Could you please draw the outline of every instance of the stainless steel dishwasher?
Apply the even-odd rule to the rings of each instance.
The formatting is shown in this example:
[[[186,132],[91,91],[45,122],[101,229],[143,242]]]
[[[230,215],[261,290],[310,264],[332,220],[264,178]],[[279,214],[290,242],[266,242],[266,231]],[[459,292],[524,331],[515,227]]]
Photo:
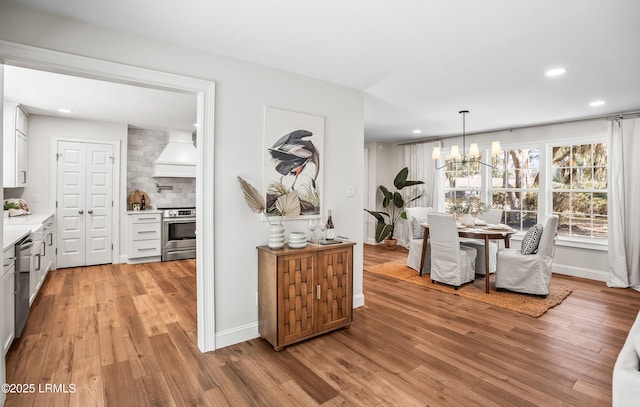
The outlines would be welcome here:
[[[16,249],[15,287],[15,337],[19,338],[29,316],[30,308],[29,304],[30,286],[31,252],[33,244],[31,234],[18,242],[15,247]]]

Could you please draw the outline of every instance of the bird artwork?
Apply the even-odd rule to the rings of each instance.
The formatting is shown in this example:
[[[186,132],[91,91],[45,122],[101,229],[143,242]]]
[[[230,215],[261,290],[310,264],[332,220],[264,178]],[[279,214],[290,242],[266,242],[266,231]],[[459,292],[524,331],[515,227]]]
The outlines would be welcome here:
[[[279,190],[281,194],[287,193],[287,189],[293,190],[300,189],[301,205],[303,212],[312,212],[319,209],[319,198],[316,183],[320,169],[320,155],[313,142],[307,138],[313,137],[313,133],[307,130],[296,130],[282,136],[267,150],[275,166],[275,171],[281,175],[279,183],[275,182],[272,191]],[[273,200],[278,194],[271,193],[267,201]],[[300,176],[308,177],[307,181],[299,181]]]
[[[315,168],[315,172],[312,178],[312,183],[314,187],[319,173],[319,154],[312,141],[302,139],[307,137],[311,137],[313,133],[306,130],[296,130],[285,135],[275,142],[272,147],[268,149],[273,161],[277,164],[275,170],[282,175],[281,180],[286,176],[293,175],[294,179],[290,189],[295,189],[295,184],[299,176],[309,163],[313,164]]]

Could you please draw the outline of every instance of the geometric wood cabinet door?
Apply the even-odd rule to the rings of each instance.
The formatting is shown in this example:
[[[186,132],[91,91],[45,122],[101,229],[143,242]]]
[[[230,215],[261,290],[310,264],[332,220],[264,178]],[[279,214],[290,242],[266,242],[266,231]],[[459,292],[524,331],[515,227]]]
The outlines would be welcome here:
[[[345,242],[338,244],[323,246],[308,245],[301,249],[293,249],[286,247],[282,249],[272,249],[267,246],[258,246],[259,280],[258,278],[259,331],[262,337],[272,344],[276,350],[281,350],[284,346],[339,328],[349,326],[352,321],[353,242]]]

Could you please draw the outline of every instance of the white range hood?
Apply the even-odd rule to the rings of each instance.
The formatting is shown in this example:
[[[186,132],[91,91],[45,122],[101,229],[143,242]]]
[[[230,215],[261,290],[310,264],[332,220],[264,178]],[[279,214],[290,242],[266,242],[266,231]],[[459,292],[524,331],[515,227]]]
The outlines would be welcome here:
[[[172,177],[195,178],[196,174],[196,170],[197,150],[192,141],[192,132],[185,130],[176,130],[172,129],[168,130],[169,136],[169,142],[153,164],[153,177]]]

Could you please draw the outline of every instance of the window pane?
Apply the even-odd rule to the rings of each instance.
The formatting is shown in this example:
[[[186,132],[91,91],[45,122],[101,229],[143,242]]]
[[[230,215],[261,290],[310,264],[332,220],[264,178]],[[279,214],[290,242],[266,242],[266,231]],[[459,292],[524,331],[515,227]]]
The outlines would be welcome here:
[[[608,162],[608,149],[606,143],[601,143],[599,144],[595,144],[593,150],[593,166],[599,166],[606,167]]]
[[[552,189],[566,189],[570,188],[571,184],[572,176],[572,169],[568,167],[563,167],[559,168],[555,168],[553,171],[553,184]]]
[[[555,213],[560,216],[559,217],[558,229],[557,230],[558,235],[562,235],[569,236],[570,234],[570,217],[566,215]]]
[[[585,145],[577,145],[572,147],[572,153],[571,166],[580,167],[587,166],[591,166],[592,160],[592,144],[587,144]]]
[[[523,214],[522,231],[527,230],[538,222],[537,212],[523,212]]]
[[[552,152],[553,150],[552,157],[552,168],[567,167],[570,165],[570,146],[556,146],[558,147],[553,147]]]
[[[574,215],[571,220],[571,235],[574,236],[587,237],[591,237],[592,224],[590,216],[586,215],[578,214],[580,215]]]
[[[593,193],[593,201],[592,206],[593,214],[598,215],[602,215],[607,216],[608,214],[607,193]]]
[[[506,193],[502,192],[494,192],[492,195],[492,206],[496,208],[503,208],[505,207],[506,199]]]
[[[585,193],[571,193],[571,212],[577,215],[586,215],[591,214],[591,199],[592,195],[589,191]]]
[[[506,222],[505,223],[511,227],[517,230],[521,230],[521,219],[522,213],[518,211],[505,211]]]
[[[608,223],[607,217],[601,216],[593,216],[593,238],[606,238],[608,233]]]
[[[573,189],[589,189],[593,188],[593,175],[591,166],[586,168],[579,168],[575,169],[572,186]]]
[[[608,189],[607,168],[605,167],[595,167],[594,170],[594,179],[593,184],[594,182],[593,188],[596,189]]]
[[[568,213],[571,211],[571,207],[570,196],[568,192],[552,192],[553,210],[554,213]]]
[[[537,211],[538,207],[538,193],[536,192],[526,192],[524,194],[523,209],[529,211]]]

